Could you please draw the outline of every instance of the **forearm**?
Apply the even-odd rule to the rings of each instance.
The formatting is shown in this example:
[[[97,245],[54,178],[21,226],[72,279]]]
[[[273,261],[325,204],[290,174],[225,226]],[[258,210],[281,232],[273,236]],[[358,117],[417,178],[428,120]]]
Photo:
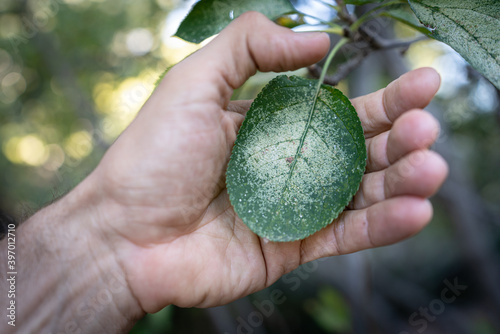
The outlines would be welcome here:
[[[59,333],[116,333],[125,331],[142,315],[139,306],[130,292],[123,272],[117,263],[114,254],[96,228],[99,223],[99,209],[92,198],[92,193],[86,184],[82,184],[62,199],[38,212],[15,231],[16,261],[15,270],[17,274],[11,275],[6,273],[13,271],[7,266],[8,242],[7,238],[1,241],[0,252],[1,265],[0,272],[1,313],[0,328],[2,333],[14,332]],[[6,316],[13,311],[6,309],[12,304],[11,300],[15,300],[15,327],[7,323],[13,319]],[[7,281],[11,276],[15,276],[15,299],[8,296],[13,280]]]

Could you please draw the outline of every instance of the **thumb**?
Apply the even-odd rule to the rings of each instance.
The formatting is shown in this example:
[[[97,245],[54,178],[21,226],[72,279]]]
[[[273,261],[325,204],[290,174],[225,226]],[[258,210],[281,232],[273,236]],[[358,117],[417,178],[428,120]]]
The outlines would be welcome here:
[[[171,69],[166,78],[179,88],[179,81],[192,87],[201,84],[206,85],[207,81],[221,92],[226,104],[229,100],[233,90],[239,87],[258,70],[264,72],[273,71],[277,72],[297,69],[315,63],[322,59],[329,49],[329,39],[327,33],[296,33],[286,28],[278,26],[263,15],[256,12],[247,12],[236,19],[221,32],[212,42]]]

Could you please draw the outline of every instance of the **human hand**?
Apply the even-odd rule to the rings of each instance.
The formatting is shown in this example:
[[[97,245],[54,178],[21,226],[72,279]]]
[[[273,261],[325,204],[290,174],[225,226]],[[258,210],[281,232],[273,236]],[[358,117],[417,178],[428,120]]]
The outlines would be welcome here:
[[[98,204],[98,217],[95,232],[110,245],[127,281],[131,292],[144,312],[155,312],[169,304],[204,307],[224,304],[264,288],[301,264],[326,256],[344,254],[397,242],[417,233],[431,220],[432,208],[427,198],[436,192],[447,174],[447,166],[442,158],[428,149],[438,135],[438,123],[431,115],[418,109],[426,106],[439,88],[439,76],[432,69],[422,69],[406,74],[383,90],[352,100],[364,128],[368,153],[367,170],[359,190],[351,204],[331,225],[302,241],[282,243],[267,242],[250,231],[236,215],[229,201],[225,185],[225,171],[233,144],[250,102],[230,102],[232,91],[242,85],[256,70],[277,72],[296,69],[319,61],[327,53],[329,41],[326,35],[294,33],[276,25],[257,13],[246,13],[228,26],[215,40],[171,69],[132,123],[111,147],[95,171],[84,181],[94,193],[94,202]]]

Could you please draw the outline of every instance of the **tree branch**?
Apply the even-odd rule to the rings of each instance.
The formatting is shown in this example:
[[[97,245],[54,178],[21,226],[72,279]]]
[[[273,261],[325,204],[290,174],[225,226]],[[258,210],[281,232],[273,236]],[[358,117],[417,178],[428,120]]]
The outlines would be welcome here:
[[[362,55],[349,59],[348,61],[340,65],[335,74],[325,77],[324,83],[332,86],[336,86],[340,81],[347,77],[348,74],[353,70],[365,59],[366,55],[362,54]],[[308,70],[311,76],[318,78],[321,72],[320,66],[316,65],[308,66]]]
[[[324,82],[329,85],[336,86],[340,81],[344,79],[367,57],[372,53],[376,51],[402,48],[404,53],[413,43],[427,38],[425,35],[411,40],[388,40],[383,38],[376,34],[371,33],[361,40],[368,43],[368,46],[364,48],[359,48],[359,53],[354,57],[341,64],[333,75],[326,76]],[[309,74],[315,78],[319,78],[322,69],[316,64],[308,67]]]

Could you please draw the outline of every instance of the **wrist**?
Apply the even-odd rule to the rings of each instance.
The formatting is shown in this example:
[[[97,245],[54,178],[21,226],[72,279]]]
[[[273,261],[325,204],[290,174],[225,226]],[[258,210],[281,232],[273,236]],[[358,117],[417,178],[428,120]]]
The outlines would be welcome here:
[[[97,188],[90,177],[60,200],[41,210],[17,229],[17,246],[19,255],[17,281],[18,322],[15,329],[30,332],[78,332],[82,333],[105,332],[123,332],[132,326],[135,320],[143,315],[142,311],[130,290],[124,273],[111,246],[107,242],[107,238],[101,227],[102,214],[106,212],[105,204],[96,193]]]

